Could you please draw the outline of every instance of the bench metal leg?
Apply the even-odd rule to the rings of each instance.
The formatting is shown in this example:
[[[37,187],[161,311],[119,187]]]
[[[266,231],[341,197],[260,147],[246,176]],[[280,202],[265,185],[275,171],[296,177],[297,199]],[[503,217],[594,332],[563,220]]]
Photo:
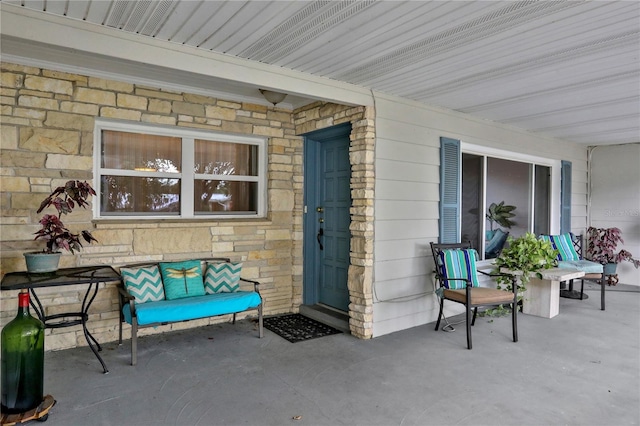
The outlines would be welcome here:
[[[263,332],[263,307],[262,303],[261,303],[258,308],[259,320],[259,338],[263,338],[264,333]]]
[[[122,318],[120,318],[119,323],[119,338],[118,343],[120,347],[122,344],[122,330],[123,322]]]
[[[137,364],[137,331],[138,327],[137,322],[137,318],[133,317],[135,318],[132,318],[131,341],[131,365],[134,366]]]

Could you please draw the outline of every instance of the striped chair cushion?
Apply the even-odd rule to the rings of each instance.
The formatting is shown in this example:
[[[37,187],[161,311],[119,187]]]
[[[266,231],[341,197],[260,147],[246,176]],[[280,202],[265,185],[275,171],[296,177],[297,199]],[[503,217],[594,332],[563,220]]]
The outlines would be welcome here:
[[[239,286],[242,263],[230,263],[225,262],[221,263],[209,263],[206,268],[204,285],[206,294],[210,294],[230,292],[235,292],[239,291]]]
[[[462,289],[466,288],[466,282],[457,280],[452,281],[446,280],[456,278],[469,279],[472,287],[479,287],[476,265],[477,252],[473,249],[453,249],[449,250],[442,250],[440,253],[441,268],[442,276],[446,278],[444,282],[445,287],[449,289]]]
[[[569,233],[558,235],[543,235],[539,237],[544,241],[550,241],[554,249],[558,250],[559,253],[556,260],[563,261],[573,261],[580,260],[580,257],[577,253],[572,242],[571,234]]]
[[[120,271],[126,290],[135,298],[135,303],[140,304],[147,302],[152,302],[165,300],[165,296],[163,284],[158,267],[154,266],[135,268],[121,268]]]

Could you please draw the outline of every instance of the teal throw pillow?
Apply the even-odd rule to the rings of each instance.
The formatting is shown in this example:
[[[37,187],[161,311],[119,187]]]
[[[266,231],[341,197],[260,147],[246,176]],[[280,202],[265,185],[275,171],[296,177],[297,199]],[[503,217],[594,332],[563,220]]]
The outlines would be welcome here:
[[[498,256],[504,245],[508,236],[508,232],[505,232],[500,229],[494,231],[491,239],[486,241],[485,252],[485,258],[494,258]]]
[[[242,263],[232,263],[225,262],[221,263],[212,263],[208,264],[205,274],[205,280],[204,284],[206,293],[210,294],[239,291],[239,286]]]
[[[188,261],[164,263],[159,263],[164,285],[166,299],[169,300],[195,296],[201,296],[205,294],[203,282],[201,262],[198,260],[192,260]]]
[[[553,248],[559,251],[559,253],[556,260],[563,261],[575,261],[580,260],[580,258],[576,251],[572,242],[571,234],[569,233],[558,235],[544,235],[540,236],[540,239],[551,242]]]
[[[134,268],[121,268],[120,271],[126,290],[134,297],[135,303],[140,304],[147,302],[159,301],[165,299],[165,295],[161,276],[158,267],[154,265],[153,266]]]
[[[446,288],[453,289],[463,289],[467,287],[467,282],[459,279],[470,280],[472,287],[479,287],[476,264],[477,252],[473,249],[451,249],[447,250],[442,250],[440,253],[442,276],[446,278],[444,284]]]

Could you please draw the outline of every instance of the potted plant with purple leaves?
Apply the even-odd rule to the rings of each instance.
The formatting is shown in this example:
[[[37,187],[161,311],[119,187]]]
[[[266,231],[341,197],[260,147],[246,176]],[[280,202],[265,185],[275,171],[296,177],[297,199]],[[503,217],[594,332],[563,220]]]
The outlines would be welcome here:
[[[590,260],[604,265],[604,275],[612,275],[616,273],[617,264],[623,261],[630,261],[636,268],[640,267],[640,260],[634,259],[631,253],[623,249],[616,252],[618,243],[625,243],[621,236],[621,230],[618,228],[601,228],[589,227],[587,230],[587,245],[585,257]]]
[[[64,186],[57,187],[53,192],[42,201],[36,213],[40,213],[46,208],[53,206],[58,214],[45,214],[39,221],[41,228],[35,234],[34,240],[45,240],[46,248],[38,252],[24,253],[28,271],[34,273],[41,273],[52,272],[58,269],[58,264],[62,249],[67,250],[73,254],[82,248],[82,240],[87,243],[97,241],[88,230],[84,230],[79,233],[74,233],[67,228],[60,218],[64,214],[68,214],[76,207],[86,208],[89,204],[87,201],[90,196],[97,194],[89,183],[76,180],[68,180]],[[44,266],[40,262],[45,262]]]

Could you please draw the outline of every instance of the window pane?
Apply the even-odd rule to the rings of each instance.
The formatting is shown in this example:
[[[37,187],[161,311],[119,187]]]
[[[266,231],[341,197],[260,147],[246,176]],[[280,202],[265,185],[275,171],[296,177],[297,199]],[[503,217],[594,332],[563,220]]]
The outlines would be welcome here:
[[[194,171],[198,174],[236,175],[247,176],[258,176],[258,169],[257,165],[258,155],[258,147],[254,145],[240,144],[210,141],[204,140],[195,140],[195,160]]]
[[[462,158],[463,169],[462,170],[462,198],[461,221],[461,242],[471,241],[473,248],[478,249],[481,244],[482,221],[483,215],[481,211],[483,192],[482,194],[483,157],[471,154],[463,153]]]
[[[545,166],[535,165],[534,214],[534,233],[537,235],[550,233],[550,198],[551,168]]]
[[[102,130],[102,163],[101,167],[113,169],[159,172],[180,173],[181,169],[181,139],[173,137]]]
[[[136,213],[171,215],[180,215],[180,179],[121,176],[102,176],[101,183],[101,213],[105,215],[131,214]]]
[[[511,236],[516,238],[530,231],[530,226],[532,214],[531,207],[531,189],[532,164],[488,157],[487,162],[487,173],[486,202],[487,208],[493,203],[498,204],[503,201],[505,205],[511,205],[517,208],[511,212],[516,216],[509,219],[513,224],[510,228],[488,221],[487,225],[494,228],[501,228],[505,231],[509,231]]]
[[[253,212],[257,213],[258,187],[257,182],[232,181],[208,180],[196,180],[194,187],[194,207],[196,214],[207,214],[225,212]]]

